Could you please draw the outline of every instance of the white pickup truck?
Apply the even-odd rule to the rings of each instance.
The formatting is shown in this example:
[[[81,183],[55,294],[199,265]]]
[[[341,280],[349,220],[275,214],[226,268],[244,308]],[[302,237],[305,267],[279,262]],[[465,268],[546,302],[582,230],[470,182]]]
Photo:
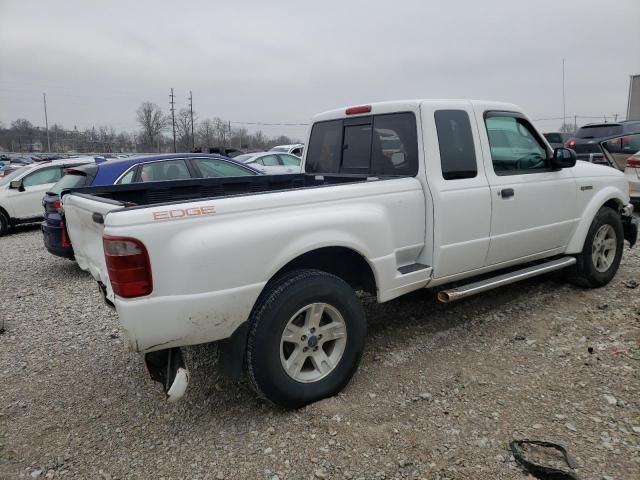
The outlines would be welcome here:
[[[440,287],[437,298],[446,302],[546,272],[567,268],[569,277],[589,288],[607,285],[618,269],[625,239],[633,246],[638,235],[624,175],[616,169],[577,161],[572,150],[552,149],[523,113],[513,104],[459,100],[419,100],[379,103],[329,111],[315,117],[308,137],[303,174],[155,183],[141,186],[98,187],[64,194],[66,223],[78,264],[93,274],[109,303],[114,304],[130,347],[145,354],[152,378],[162,382],[171,401],[184,395],[189,376],[179,346],[220,341],[223,368],[236,377],[244,371],[256,392],[280,406],[298,407],[338,393],[355,373],[365,345],[366,319],[356,291],[365,291],[385,302],[417,289]],[[460,282],[483,274],[483,280]]]

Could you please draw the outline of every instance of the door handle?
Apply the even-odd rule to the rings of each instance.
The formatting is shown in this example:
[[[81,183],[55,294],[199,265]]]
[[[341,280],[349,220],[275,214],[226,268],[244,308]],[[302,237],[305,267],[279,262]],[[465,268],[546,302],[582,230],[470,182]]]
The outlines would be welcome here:
[[[512,188],[506,188],[501,190],[497,193],[504,199],[514,197],[514,189]]]

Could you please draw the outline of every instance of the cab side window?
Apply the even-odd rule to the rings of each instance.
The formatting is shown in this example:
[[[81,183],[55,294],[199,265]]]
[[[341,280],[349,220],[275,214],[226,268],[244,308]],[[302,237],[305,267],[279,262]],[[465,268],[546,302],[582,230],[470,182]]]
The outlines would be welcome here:
[[[437,110],[434,115],[439,147],[442,173],[444,180],[452,180],[476,177],[478,172],[473,136],[469,118],[467,112],[463,110]]]
[[[23,181],[23,186],[28,187],[47,184],[56,183],[62,176],[62,169],[59,167],[53,167],[49,168],[45,168],[31,174],[25,177]]]
[[[548,153],[544,144],[528,121],[523,118],[499,112],[488,112],[485,116],[485,121],[494,171],[498,175],[504,175],[540,172],[549,169]]]

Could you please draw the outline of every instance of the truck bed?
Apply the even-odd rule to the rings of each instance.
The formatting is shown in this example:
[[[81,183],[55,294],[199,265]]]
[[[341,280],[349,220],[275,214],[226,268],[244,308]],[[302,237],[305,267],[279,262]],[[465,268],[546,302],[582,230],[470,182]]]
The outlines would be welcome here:
[[[367,177],[363,175],[343,175],[287,174],[289,175],[267,175],[244,177],[234,177],[214,178],[151,182],[117,185],[86,187],[63,190],[61,196],[71,193],[101,197],[113,203],[130,207],[163,204],[168,204],[221,197],[306,188],[311,188],[324,186],[367,181]]]

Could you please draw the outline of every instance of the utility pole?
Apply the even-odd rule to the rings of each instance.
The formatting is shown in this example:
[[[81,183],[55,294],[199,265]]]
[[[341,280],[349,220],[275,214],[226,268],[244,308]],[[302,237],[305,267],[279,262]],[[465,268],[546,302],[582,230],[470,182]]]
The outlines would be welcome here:
[[[577,115],[574,115],[574,132],[576,131],[578,127],[577,126]]]
[[[192,147],[194,151],[195,149],[195,144],[194,127],[193,106],[193,104],[192,91],[190,91],[189,103],[191,120],[191,125],[192,143]]]
[[[46,97],[46,93],[43,93],[44,110],[47,138],[47,142],[48,152],[51,152],[50,139],[49,135],[48,122],[47,110]]]
[[[229,138],[229,145],[231,148],[231,123],[229,120],[228,124]]]
[[[170,98],[171,98],[170,102],[171,108],[172,123],[173,137],[173,141],[174,153],[177,153],[176,141],[175,120],[174,98],[174,90],[175,89],[171,88]]]
[[[563,113],[563,125],[565,124],[566,120],[566,109],[565,88],[565,60],[563,57],[562,62],[562,91]]]

